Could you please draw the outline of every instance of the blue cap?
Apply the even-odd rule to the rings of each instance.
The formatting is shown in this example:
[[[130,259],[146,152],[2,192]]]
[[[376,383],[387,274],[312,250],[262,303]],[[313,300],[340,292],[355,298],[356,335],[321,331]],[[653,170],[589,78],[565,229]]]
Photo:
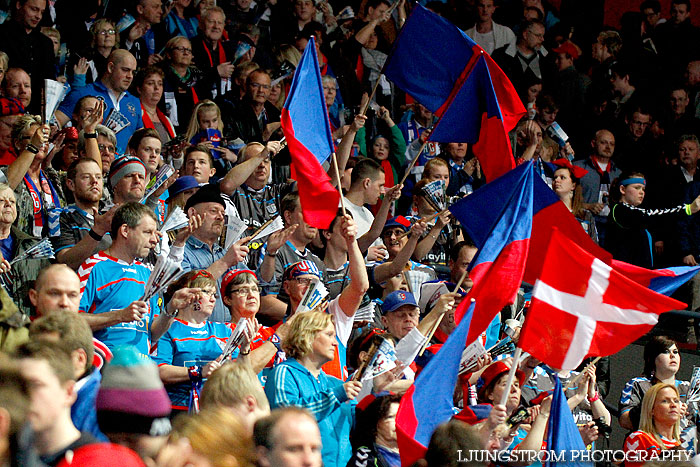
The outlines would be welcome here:
[[[185,175],[180,177],[174,181],[168,189],[168,200],[169,200],[178,194],[190,189],[198,188],[199,184],[194,176]]]
[[[393,228],[397,227],[402,229],[406,232],[410,230],[411,226],[411,222],[407,218],[403,216],[396,216],[389,219],[385,224],[382,230],[383,231],[389,228]]]
[[[411,292],[403,291],[394,291],[387,296],[382,305],[382,310],[381,308],[382,315],[386,315],[387,313],[392,312],[402,306],[409,305],[414,307],[418,307],[418,305],[413,294]]]

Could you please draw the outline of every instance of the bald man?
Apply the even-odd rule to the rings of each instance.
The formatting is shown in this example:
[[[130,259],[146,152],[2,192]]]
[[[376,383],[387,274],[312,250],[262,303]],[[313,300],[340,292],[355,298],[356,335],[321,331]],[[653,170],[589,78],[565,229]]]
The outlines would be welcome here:
[[[80,88],[74,88],[66,97],[56,112],[56,118],[63,127],[69,120],[69,116],[73,114],[77,103],[83,96],[99,96],[106,102],[105,117],[107,119],[114,110],[118,111],[130,124],[117,133],[117,152],[122,154],[126,151],[128,140],[135,131],[142,127],[142,112],[139,99],[129,93],[128,89],[132,82],[137,65],[136,60],[132,54],[125,50],[119,49],[112,52],[108,58],[106,70],[102,77],[96,82]],[[115,100],[114,96],[118,96]]]
[[[612,160],[615,149],[615,138],[612,132],[602,129],[597,131],[591,143],[592,153],[587,159],[573,162],[574,164],[589,171],[580,181],[582,189],[583,201],[586,208],[591,210],[595,215],[596,225],[598,232],[599,243],[604,244],[605,227],[609,211],[608,200],[610,185],[621,174],[620,170]]]
[[[36,280],[33,288],[29,290],[29,298],[35,309],[36,316],[43,316],[57,310],[70,311],[77,312],[80,299],[80,281],[77,274],[65,264],[54,264],[42,270]]]

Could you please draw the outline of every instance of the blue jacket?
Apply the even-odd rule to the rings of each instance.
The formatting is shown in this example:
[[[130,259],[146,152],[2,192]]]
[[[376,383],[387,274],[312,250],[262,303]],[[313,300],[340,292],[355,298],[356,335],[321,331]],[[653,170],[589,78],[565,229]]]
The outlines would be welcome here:
[[[343,386],[343,381],[327,375],[322,370],[317,379],[295,359],[291,358],[275,367],[265,386],[265,392],[272,409],[287,406],[298,406],[307,409],[315,416],[319,426],[323,446],[322,453],[324,467],[345,467],[351,456],[352,450],[349,439],[354,420],[354,404],[344,403],[348,399]]]
[[[89,375],[83,377],[77,384],[77,397],[71,408],[71,418],[75,426],[79,431],[88,433],[94,436],[102,442],[107,442],[108,440],[104,434],[100,431],[97,421],[96,414],[96,399],[101,381],[101,374],[98,368],[94,368]]]

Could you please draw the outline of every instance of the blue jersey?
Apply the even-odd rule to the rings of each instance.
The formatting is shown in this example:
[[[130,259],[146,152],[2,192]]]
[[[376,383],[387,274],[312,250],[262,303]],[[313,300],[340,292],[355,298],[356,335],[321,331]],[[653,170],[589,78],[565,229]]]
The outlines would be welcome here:
[[[78,273],[81,283],[81,298],[79,308],[80,312],[97,314],[125,308],[143,296],[145,290],[145,286],[151,271],[148,267],[138,261],[130,264],[110,256],[101,251],[91,256],[80,266]],[[155,316],[159,315],[158,308],[158,297],[153,297],[149,303],[149,310],[142,320],[117,324],[94,332],[95,337],[106,344],[111,350],[120,345],[134,345],[144,355],[149,355],[150,335],[150,327]]]
[[[168,331],[159,339],[153,357],[158,366],[169,365],[184,367],[199,366],[203,367],[220,356],[232,331],[228,324],[207,321],[201,324],[190,323],[179,319],[175,319]],[[190,381],[166,385],[166,389],[171,400],[173,409],[187,410],[191,386]],[[233,358],[238,356],[238,348],[233,352]]]

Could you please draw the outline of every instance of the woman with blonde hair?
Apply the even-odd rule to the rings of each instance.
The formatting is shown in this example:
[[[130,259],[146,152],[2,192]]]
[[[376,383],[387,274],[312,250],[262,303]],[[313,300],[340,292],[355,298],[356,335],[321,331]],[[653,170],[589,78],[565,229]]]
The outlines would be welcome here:
[[[627,467],[632,466],[643,465],[645,460],[654,453],[658,453],[663,450],[676,449],[681,445],[680,432],[680,421],[685,414],[687,407],[680,399],[679,392],[675,385],[666,383],[658,383],[650,388],[643,397],[639,430],[632,433],[626,439],[623,447],[624,451],[645,451],[650,454],[638,462],[624,462]]]
[[[251,437],[237,416],[229,409],[225,407],[218,407],[204,410],[200,413],[189,417],[181,417],[175,420],[173,431],[170,437],[170,442],[176,442],[181,439],[186,439],[192,448],[192,452],[189,457],[182,465],[196,465],[218,467],[255,467],[255,455]]]
[[[119,49],[119,34],[114,23],[108,19],[102,18],[95,21],[90,28],[90,32],[92,39],[88,47],[78,53],[71,54],[67,68],[69,71],[69,83],[74,87],[82,87],[97,81],[105,71],[107,66],[107,60],[112,51]]]
[[[286,361],[276,366],[266,383],[265,391],[272,409],[280,407],[295,406],[306,408],[314,415],[320,428],[323,445],[322,456],[325,467],[345,466],[350,458],[352,451],[348,441],[354,420],[354,407],[344,402],[354,399],[363,385],[356,381],[345,382],[324,373],[321,368],[326,363],[334,359],[337,342],[335,335],[335,327],[331,315],[320,312],[306,312],[295,315],[282,346],[288,357]]]

